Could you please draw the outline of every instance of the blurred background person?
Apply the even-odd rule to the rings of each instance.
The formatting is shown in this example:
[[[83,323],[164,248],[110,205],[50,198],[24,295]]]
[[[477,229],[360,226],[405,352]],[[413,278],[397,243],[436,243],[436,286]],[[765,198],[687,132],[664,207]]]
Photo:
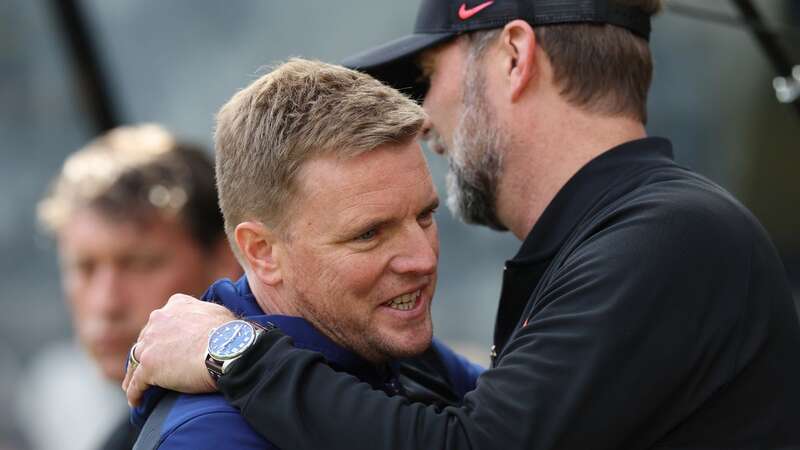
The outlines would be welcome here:
[[[238,277],[241,272],[226,240],[217,201],[212,161],[201,148],[180,142],[159,125],[147,124],[113,129],[67,158],[49,193],[37,206],[40,225],[57,240],[63,288],[79,345],[60,343],[43,351],[32,365],[24,391],[27,416],[24,421],[31,443],[42,449],[130,448],[136,435],[128,420],[126,404],[118,386],[123,377],[127,353],[152,310],[159,308],[173,292],[201,294],[213,280],[224,277]]]

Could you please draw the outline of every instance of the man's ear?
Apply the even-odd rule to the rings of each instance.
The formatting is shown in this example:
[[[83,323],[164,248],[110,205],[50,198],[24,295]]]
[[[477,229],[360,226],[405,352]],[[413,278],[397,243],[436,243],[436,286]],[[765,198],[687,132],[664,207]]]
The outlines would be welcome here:
[[[517,101],[529,86],[534,78],[539,76],[539,62],[536,57],[537,40],[533,28],[525,20],[513,20],[505,25],[501,34],[501,54],[504,60],[503,65],[509,88],[509,97],[512,102]]]
[[[260,281],[267,285],[275,287],[283,280],[280,268],[280,258],[278,257],[277,234],[261,222],[247,221],[241,223],[235,228],[234,237],[239,250],[247,262],[254,276],[258,277]]]

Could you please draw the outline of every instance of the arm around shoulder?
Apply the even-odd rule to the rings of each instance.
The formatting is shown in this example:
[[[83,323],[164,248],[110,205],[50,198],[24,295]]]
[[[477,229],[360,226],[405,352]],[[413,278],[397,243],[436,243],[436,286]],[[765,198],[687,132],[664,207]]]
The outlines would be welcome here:
[[[318,354],[293,348],[289,339],[276,333],[261,342],[246,364],[238,364],[220,380],[221,390],[257,429],[281,447],[307,449],[488,449],[499,448],[584,449],[643,448],[660,437],[725,382],[735,358],[734,328],[738,311],[724,302],[747,281],[740,278],[741,248],[728,242],[725,228],[704,219],[703,211],[683,211],[661,208],[624,211],[589,234],[556,266],[548,284],[534,296],[527,326],[516,332],[498,359],[498,366],[483,373],[475,390],[466,395],[463,407],[434,408],[377,392],[352,377],[333,371]],[[727,268],[712,262],[728,261]]]

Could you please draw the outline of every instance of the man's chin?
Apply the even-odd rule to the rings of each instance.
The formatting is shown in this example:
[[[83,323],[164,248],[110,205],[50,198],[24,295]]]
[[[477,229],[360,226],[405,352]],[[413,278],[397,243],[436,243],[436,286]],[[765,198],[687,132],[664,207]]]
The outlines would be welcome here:
[[[391,359],[398,359],[418,356],[424,352],[431,346],[432,340],[432,329],[428,328],[427,330],[420,331],[408,337],[399,337],[391,341],[393,345],[387,351]]]
[[[402,359],[415,357],[420,355],[426,351],[431,345],[432,341],[430,340],[423,345],[416,346],[412,347],[407,347],[394,352],[391,359]]]

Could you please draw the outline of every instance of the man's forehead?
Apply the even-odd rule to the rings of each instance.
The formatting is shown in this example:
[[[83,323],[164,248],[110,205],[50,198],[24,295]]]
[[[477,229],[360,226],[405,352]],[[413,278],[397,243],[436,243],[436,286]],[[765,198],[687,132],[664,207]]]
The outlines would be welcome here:
[[[126,213],[116,211],[110,212],[91,207],[85,207],[73,212],[62,228],[57,234],[60,241],[70,236],[84,235],[113,238],[120,241],[129,240],[146,242],[156,235],[167,235],[174,236],[178,234],[189,236],[189,230],[178,216],[167,214],[162,211],[155,209],[132,210]]]
[[[295,206],[302,208],[306,205],[323,202],[328,202],[326,206],[332,208],[336,207],[379,206],[372,201],[377,201],[381,198],[398,202],[414,202],[419,200],[415,197],[435,195],[435,191],[426,162],[418,143],[414,142],[412,148],[393,148],[375,149],[350,158],[338,158],[334,156],[317,157],[305,163],[299,174],[299,201]],[[395,193],[402,197],[397,197],[391,194]]]
[[[312,158],[304,163],[299,173],[298,179],[304,184],[319,182],[326,182],[330,184],[355,185],[371,181],[376,176],[385,176],[400,175],[404,172],[425,170],[427,173],[427,165],[420,145],[417,138],[401,144],[385,144],[371,150],[365,151],[355,155],[347,155],[325,154]]]

